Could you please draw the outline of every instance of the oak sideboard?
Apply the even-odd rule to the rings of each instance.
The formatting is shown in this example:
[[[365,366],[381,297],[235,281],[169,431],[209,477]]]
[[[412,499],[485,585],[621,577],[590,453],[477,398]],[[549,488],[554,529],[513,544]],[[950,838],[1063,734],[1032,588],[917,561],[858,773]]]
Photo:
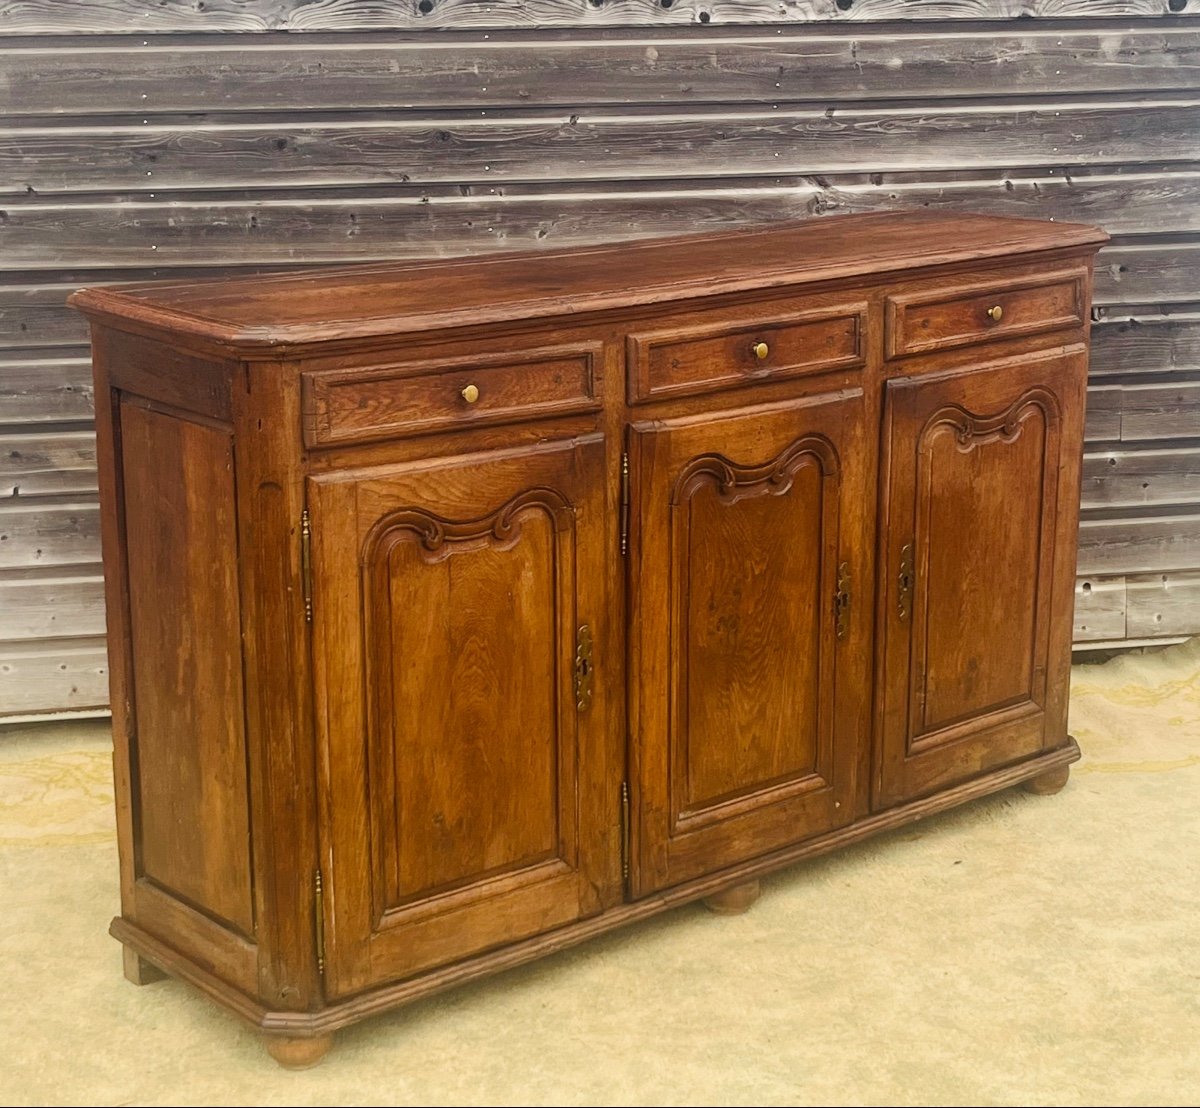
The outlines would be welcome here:
[[[92,320],[123,912],[111,925],[132,981],[177,975],[257,1026],[282,1065],[314,1064],[339,1027],[392,1006],[528,960],[692,899],[724,912],[748,908],[764,873],[1008,786],[1057,791],[1079,753],[1066,725],[1092,262],[1106,235],[1086,226],[980,216],[903,213],[833,218],[702,236],[183,283],[85,289],[71,299]]]

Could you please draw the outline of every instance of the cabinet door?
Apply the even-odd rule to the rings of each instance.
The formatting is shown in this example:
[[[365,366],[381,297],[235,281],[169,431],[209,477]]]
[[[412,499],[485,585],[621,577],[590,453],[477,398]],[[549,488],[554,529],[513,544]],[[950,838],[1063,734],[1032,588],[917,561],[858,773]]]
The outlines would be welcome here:
[[[882,808],[1064,744],[1086,361],[1081,347],[986,365],[951,375],[888,382],[884,437],[888,444],[886,510],[880,590],[884,656],[875,803]]]
[[[632,500],[630,698],[635,807],[633,892],[642,894],[707,873],[841,825],[855,816],[860,761],[869,731],[868,658],[873,570],[866,527],[873,513],[873,447],[864,432],[864,398],[859,390],[708,416],[633,424],[630,434]]]
[[[315,477],[309,482],[314,582],[314,665],[324,803],[326,990],[342,995],[523,938],[601,910],[603,900],[620,896],[619,852],[615,849],[620,776],[606,736],[603,680],[576,690],[575,665],[581,626],[591,632],[593,667],[604,666],[606,608],[603,443],[595,438],[502,453],[474,455]]]

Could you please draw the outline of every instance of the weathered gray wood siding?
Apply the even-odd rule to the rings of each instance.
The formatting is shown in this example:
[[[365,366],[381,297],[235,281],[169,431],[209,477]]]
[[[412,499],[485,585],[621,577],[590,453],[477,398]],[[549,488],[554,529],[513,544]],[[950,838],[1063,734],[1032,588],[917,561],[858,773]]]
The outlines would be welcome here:
[[[568,243],[890,207],[978,210],[1098,222],[1118,237],[1100,261],[1076,638],[1097,643],[1176,637],[1200,631],[1200,33],[1200,0],[204,0],[0,0],[0,716],[103,708],[105,684],[87,352],[83,322],[63,307],[64,294],[80,283]]]

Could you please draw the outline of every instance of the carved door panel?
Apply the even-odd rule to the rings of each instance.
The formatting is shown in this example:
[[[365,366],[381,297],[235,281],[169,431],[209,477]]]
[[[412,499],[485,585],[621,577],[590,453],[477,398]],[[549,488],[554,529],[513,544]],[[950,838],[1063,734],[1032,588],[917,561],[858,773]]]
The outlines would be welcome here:
[[[593,913],[620,896],[619,856],[614,847],[619,776],[602,680],[576,689],[576,659],[581,626],[590,631],[594,666],[604,664],[606,594],[603,442],[595,437],[501,453],[481,454],[313,477],[307,489],[313,528],[315,698],[324,799],[322,814],[327,993],[340,996],[529,936]]]
[[[1087,356],[1078,348],[1005,361],[958,374],[889,381],[885,401],[886,486],[880,594],[884,662],[880,686],[880,741],[874,789],[875,806],[886,807],[1064,744],[1076,535],[1070,510],[1077,502]]]
[[[719,417],[688,417],[633,424],[629,436],[632,493],[630,580],[630,705],[633,764],[633,893],[640,895],[707,873],[844,824],[854,818],[866,772],[858,764],[867,747],[869,704],[868,668],[873,568],[867,528],[873,512],[874,446],[864,431],[864,395],[857,391],[735,411]]]

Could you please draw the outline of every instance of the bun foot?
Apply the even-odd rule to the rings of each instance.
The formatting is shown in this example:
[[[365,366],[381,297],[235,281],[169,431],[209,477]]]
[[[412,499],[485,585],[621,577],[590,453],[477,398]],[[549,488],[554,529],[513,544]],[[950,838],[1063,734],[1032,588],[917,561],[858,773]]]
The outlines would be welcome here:
[[[333,1035],[310,1037],[295,1037],[270,1034],[264,1034],[263,1039],[267,1051],[281,1067],[291,1070],[301,1070],[310,1068],[318,1064],[332,1047]]]
[[[757,900],[761,894],[760,881],[754,880],[728,888],[703,899],[703,904],[716,915],[737,915],[746,912]]]
[[[1067,783],[1070,772],[1070,766],[1062,766],[1025,781],[1022,785],[1025,791],[1035,795],[1046,796],[1058,793]]]
[[[146,960],[129,947],[123,947],[122,951],[124,975],[128,981],[139,986],[147,985],[164,979],[168,976],[156,966]]]

